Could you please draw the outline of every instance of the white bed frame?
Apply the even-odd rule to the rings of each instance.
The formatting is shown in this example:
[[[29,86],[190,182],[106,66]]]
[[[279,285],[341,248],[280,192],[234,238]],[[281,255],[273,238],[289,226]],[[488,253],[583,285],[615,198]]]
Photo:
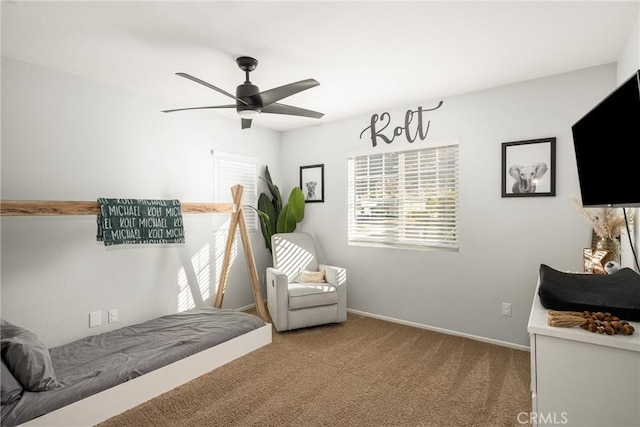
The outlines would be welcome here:
[[[24,423],[20,426],[45,426],[49,427],[60,426],[93,426],[183,384],[211,371],[272,342],[272,324],[267,324],[262,327],[225,342],[116,386]]]

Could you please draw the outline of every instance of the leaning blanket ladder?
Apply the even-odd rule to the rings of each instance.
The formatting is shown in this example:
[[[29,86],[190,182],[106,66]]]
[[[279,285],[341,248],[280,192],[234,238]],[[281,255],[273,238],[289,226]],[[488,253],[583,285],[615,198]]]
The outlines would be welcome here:
[[[232,215],[229,229],[217,293],[214,306],[221,309],[224,295],[226,288],[231,255],[237,227],[240,226],[240,235],[244,249],[246,262],[249,272],[253,295],[255,301],[257,314],[263,321],[268,322],[268,315],[262,298],[258,276],[251,244],[247,230],[242,207],[243,188],[240,184],[231,188],[235,210]]]
[[[258,316],[265,322],[265,326],[178,361],[54,411],[23,424],[21,426],[44,426],[95,425],[185,383],[209,372],[231,361],[271,343],[272,339],[272,327],[268,320],[268,316],[261,294],[256,266],[243,213],[242,204],[243,186],[237,185],[232,188],[233,204],[199,203],[182,203],[182,213],[232,213],[217,293],[214,306],[220,309],[226,289],[231,255],[237,229],[239,228]],[[0,205],[0,216],[76,215],[94,215],[100,213],[100,208],[97,202],[52,201],[29,201],[1,200]]]

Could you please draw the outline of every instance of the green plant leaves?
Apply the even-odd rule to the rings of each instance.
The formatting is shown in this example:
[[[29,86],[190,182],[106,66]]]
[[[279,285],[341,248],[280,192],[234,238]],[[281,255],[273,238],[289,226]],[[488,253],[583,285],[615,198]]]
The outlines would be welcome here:
[[[287,202],[283,207],[281,194],[279,188],[273,184],[270,174],[267,167],[265,167],[265,176],[263,179],[267,185],[271,198],[265,193],[261,193],[258,200],[258,208],[252,208],[258,213],[261,226],[261,230],[265,241],[265,245],[271,252],[271,238],[273,234],[292,232],[296,229],[296,225],[304,219],[305,201],[303,191],[298,187],[294,187],[291,192]]]
[[[262,193],[259,197],[258,202],[258,210],[262,212],[266,215],[267,227],[272,234],[276,228],[276,224],[279,213],[273,203],[273,200],[270,200],[266,194]]]
[[[299,187],[294,187],[291,192],[289,198],[288,203],[291,207],[292,213],[297,223],[301,222],[304,218],[305,206],[305,199],[304,195],[302,191]]]
[[[289,203],[284,205],[280,215],[277,221],[277,225],[276,229],[278,233],[286,233],[294,231],[296,227],[296,222],[295,217],[294,210]]]
[[[294,187],[291,192],[287,203],[283,207],[277,221],[276,229],[278,233],[286,233],[295,231],[297,223],[301,222],[304,217],[304,212],[305,204],[304,195],[299,187]]]
[[[273,183],[267,166],[265,166],[265,177],[263,179],[266,183],[270,193],[272,197],[272,203],[278,214],[279,214],[282,208],[282,199],[281,194],[279,188],[275,185]]]
[[[265,247],[271,250],[271,243],[270,238],[275,231],[275,222],[276,218],[271,200],[269,200],[266,194],[262,193],[258,201],[258,208],[251,207],[258,215],[262,234],[265,241]],[[272,222],[271,218],[275,218]]]
[[[271,234],[268,229],[268,224],[269,220],[267,215],[264,213],[253,207],[249,206],[252,209],[259,215],[259,219],[260,223],[261,231],[265,240],[265,246],[269,249],[271,249],[270,241],[267,240],[266,236],[270,235]]]

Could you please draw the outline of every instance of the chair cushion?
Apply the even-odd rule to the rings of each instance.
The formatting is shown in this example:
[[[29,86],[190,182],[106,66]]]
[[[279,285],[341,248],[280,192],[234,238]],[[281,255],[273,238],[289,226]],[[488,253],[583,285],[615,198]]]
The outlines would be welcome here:
[[[333,304],[337,304],[338,300],[337,292],[335,287],[324,283],[294,283],[296,282],[288,284],[289,309],[298,309]]]
[[[326,283],[325,276],[325,271],[309,271],[302,269],[298,277],[298,282],[307,283]]]

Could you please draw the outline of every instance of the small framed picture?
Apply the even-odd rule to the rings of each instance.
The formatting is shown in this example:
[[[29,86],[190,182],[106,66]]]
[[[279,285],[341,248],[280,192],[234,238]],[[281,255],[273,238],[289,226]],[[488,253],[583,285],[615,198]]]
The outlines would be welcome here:
[[[300,187],[304,194],[306,203],[319,202],[324,202],[324,164],[315,164],[317,165],[301,166],[300,169]]]
[[[546,196],[555,196],[556,138],[549,138],[502,143],[502,197],[523,197]]]

